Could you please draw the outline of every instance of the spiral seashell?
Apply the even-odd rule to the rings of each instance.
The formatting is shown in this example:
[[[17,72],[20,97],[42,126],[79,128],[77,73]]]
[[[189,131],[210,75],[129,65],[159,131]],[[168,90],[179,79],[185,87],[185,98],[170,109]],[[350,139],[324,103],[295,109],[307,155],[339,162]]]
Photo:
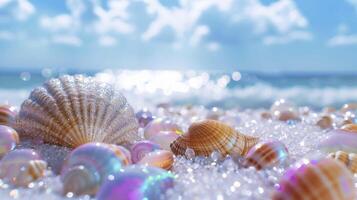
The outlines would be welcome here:
[[[14,124],[17,113],[17,109],[13,106],[7,105],[0,105],[0,125],[2,125],[13,126]]]
[[[176,132],[168,131],[162,131],[150,138],[148,139],[154,143],[158,144],[161,148],[166,150],[171,151],[170,146],[170,145],[173,141],[179,137],[179,136]]]
[[[127,167],[121,172],[113,177],[109,177],[107,181],[102,185],[95,199],[102,200],[140,200],[145,199],[150,200],[161,199],[162,195],[169,189],[173,187],[174,183],[174,175],[162,169],[154,167],[139,165],[134,165]]]
[[[87,194],[90,195],[95,195],[99,187],[106,177],[118,173],[122,168],[123,164],[122,160],[120,156],[118,157],[117,153],[113,146],[101,143],[88,143],[78,147],[71,152],[66,159],[62,168],[61,177],[63,184],[63,190],[64,194],[71,192],[77,195]]]
[[[7,126],[1,125],[0,126],[0,158],[4,156],[5,154],[14,149],[19,142],[19,137],[16,131],[12,128]]]
[[[41,160],[39,155],[33,150],[27,149],[23,149],[19,150],[15,150],[10,152],[4,156],[0,163],[0,177],[14,185],[19,186],[26,186],[30,183],[44,176],[47,167],[47,163],[45,161]]]
[[[333,119],[329,116],[322,116],[321,119],[318,120],[316,124],[318,126],[323,129],[331,128],[333,124]]]
[[[160,147],[159,145],[147,140],[142,140],[144,141],[140,141],[134,144],[131,149],[131,158],[133,163],[137,163],[139,161],[147,154],[153,151],[160,149]]]
[[[136,117],[139,123],[140,127],[144,127],[150,122],[154,119],[154,118],[151,112],[147,109],[144,109],[140,110],[140,111],[136,113]]]
[[[158,150],[151,152],[144,156],[138,163],[139,164],[157,167],[162,168],[167,170],[171,169],[172,166],[174,161],[173,153],[171,151],[161,150]]]
[[[286,161],[288,157],[288,151],[286,147],[282,142],[278,141],[264,141],[266,142],[261,142],[257,144],[250,149],[245,157],[245,161],[244,161],[243,165],[247,167],[249,166],[253,166],[258,170],[275,166],[276,165],[280,164]]]
[[[90,142],[100,142],[120,144],[130,143],[140,138],[138,135],[138,125],[133,110],[126,100],[124,96],[110,85],[100,83],[93,78],[80,75],[72,76],[65,75],[57,79],[51,79],[42,86],[37,88],[32,91],[29,98],[23,102],[21,108],[16,124],[16,128],[21,136],[33,138],[41,138],[46,142],[63,146],[74,147]]]
[[[357,124],[347,124],[343,125],[340,129],[343,131],[349,132],[352,133],[357,133]]]
[[[310,199],[333,200],[349,200],[356,199],[356,193],[353,180],[353,176],[343,164],[333,159],[324,159],[317,161],[308,161],[295,168],[288,170],[279,182],[279,186],[273,195],[272,200],[279,200],[288,199],[293,200]]]
[[[236,131],[229,126],[221,122],[213,120],[205,120],[191,124],[187,133],[177,138],[170,146],[173,153],[177,155],[185,155],[186,149],[189,148],[194,150],[195,155],[202,156],[209,156],[213,151],[217,151],[224,155],[228,154],[235,155],[240,155],[242,156],[246,154],[250,148],[258,142],[258,138],[253,137],[242,134]]]
[[[144,135],[145,139],[149,139],[158,134],[162,131],[170,131],[175,132],[180,135],[182,132],[181,128],[175,123],[171,120],[167,118],[156,118],[147,125],[144,130]]]
[[[357,173],[357,154],[353,153],[349,153],[342,151],[336,151],[338,152],[331,153],[327,156],[329,157],[340,161],[346,165],[349,170],[353,173]]]

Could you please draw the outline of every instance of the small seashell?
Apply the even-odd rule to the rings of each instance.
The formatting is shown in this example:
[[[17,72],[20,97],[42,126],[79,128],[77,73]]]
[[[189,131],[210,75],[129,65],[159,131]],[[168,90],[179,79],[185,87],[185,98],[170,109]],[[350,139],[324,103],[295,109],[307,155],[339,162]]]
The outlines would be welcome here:
[[[329,116],[322,116],[321,119],[318,120],[316,124],[318,126],[323,129],[327,129],[332,127],[333,123],[333,119]]]
[[[270,111],[276,119],[280,120],[281,121],[295,120],[299,120],[299,117],[298,112],[294,105],[284,99],[280,99],[276,101],[275,101],[273,105],[271,106]]]
[[[0,125],[2,125],[13,126],[14,124],[17,113],[17,111],[16,107],[8,105],[0,105]]]
[[[342,151],[336,151],[338,152],[331,153],[327,156],[329,157],[340,161],[345,164],[348,169],[353,173],[357,173],[357,154],[353,153],[349,153]]]
[[[72,76],[65,75],[57,79],[51,79],[42,86],[37,88],[32,91],[28,99],[23,102],[20,111],[16,124],[16,128],[21,136],[32,138],[41,138],[46,142],[63,146],[74,147],[90,142],[100,142],[120,144],[127,144],[140,139],[138,132],[138,124],[133,111],[124,96],[111,85],[104,84],[97,81],[93,78],[80,75]]]
[[[138,163],[139,164],[140,164],[157,167],[162,168],[167,170],[171,169],[172,166],[174,161],[173,153],[171,151],[161,150],[156,150],[145,155]]]
[[[217,151],[224,155],[230,154],[235,155],[245,155],[251,147],[255,145],[258,141],[258,138],[253,137],[242,134],[236,131],[229,126],[221,122],[213,120],[205,120],[191,124],[187,133],[177,138],[170,146],[173,153],[177,155],[185,155],[186,149],[189,148],[194,150],[195,155],[202,156],[209,156],[213,151]]]
[[[15,150],[10,152],[4,156],[0,163],[0,177],[14,185],[19,186],[26,186],[30,183],[44,176],[47,167],[47,163],[41,159],[39,155],[34,150],[28,149],[21,149],[19,150]]]
[[[345,104],[341,107],[340,111],[343,113],[347,113],[345,112],[357,110],[357,103],[347,103],[349,104]]]
[[[277,200],[290,199],[290,200],[313,199],[333,200],[356,199],[356,193],[353,180],[353,176],[343,164],[333,159],[323,159],[318,161],[309,161],[287,171],[284,176],[280,179],[279,186],[273,194],[272,199]]]
[[[162,196],[166,191],[174,186],[174,175],[167,171],[159,168],[141,165],[133,165],[125,168],[124,170],[113,177],[109,177],[105,183],[101,187],[95,199],[102,200],[140,200],[145,199],[149,200],[162,199]]]
[[[266,142],[261,142],[257,144],[250,149],[245,157],[245,161],[244,161],[243,165],[247,167],[249,166],[253,166],[258,170],[275,166],[282,163],[286,161],[288,157],[288,151],[286,147],[282,142],[278,141],[264,141]]]
[[[340,128],[340,129],[346,132],[355,133],[357,133],[357,124],[346,124],[344,125]]]
[[[173,141],[179,137],[179,136],[176,132],[168,131],[160,131],[160,132],[149,139],[151,141],[154,143],[158,144],[161,148],[166,150],[171,151],[170,146],[170,145]]]
[[[154,119],[154,118],[151,112],[147,109],[144,109],[140,110],[140,111],[136,113],[136,117],[139,123],[140,127],[144,127],[150,122]]]
[[[113,147],[113,145],[109,145],[101,143],[88,143],[78,147],[71,152],[66,159],[62,168],[61,177],[63,184],[63,190],[64,194],[71,192],[77,195],[84,195],[82,194],[94,195],[97,191],[102,182],[110,175],[118,173],[122,168],[123,164],[122,159],[120,154],[118,158],[117,151],[119,149]]]
[[[271,113],[266,111],[265,111],[261,113],[261,118],[264,119],[271,119],[272,117]]]
[[[138,162],[147,154],[156,150],[160,149],[160,147],[159,145],[147,140],[142,140],[144,141],[140,141],[134,144],[131,149],[131,158],[133,163],[137,163]]]
[[[178,134],[182,134],[182,131],[180,127],[175,123],[171,120],[167,118],[156,118],[147,125],[144,130],[144,135],[145,139],[149,139],[158,134],[162,131],[170,131],[174,132]]]
[[[118,145],[114,145],[108,144],[108,147],[112,149],[118,158],[120,158],[124,166],[132,164],[131,154],[129,150],[122,146]]]
[[[0,125],[0,158],[4,156],[5,154],[14,149],[19,142],[19,137],[16,131],[12,128],[4,125]]]

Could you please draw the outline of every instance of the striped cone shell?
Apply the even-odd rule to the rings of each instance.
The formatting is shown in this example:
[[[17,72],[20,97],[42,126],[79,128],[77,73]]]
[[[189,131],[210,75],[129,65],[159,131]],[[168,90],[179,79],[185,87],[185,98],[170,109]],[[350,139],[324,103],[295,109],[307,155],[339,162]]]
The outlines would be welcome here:
[[[274,192],[272,198],[274,200],[299,200],[303,199],[324,200],[349,200],[356,199],[356,193],[352,175],[349,171],[341,162],[331,159],[326,158],[318,161],[309,161],[287,171],[280,181],[279,186]]]
[[[74,147],[90,142],[99,142],[121,144],[127,144],[139,139],[138,132],[138,125],[132,108],[128,103],[124,96],[110,85],[98,82],[93,78],[80,75],[72,76],[65,75],[57,79],[51,79],[42,86],[33,90],[28,98],[22,104],[16,124],[16,128],[22,137],[41,138],[46,142],[63,146]]]
[[[193,123],[189,128],[188,132],[181,136],[176,139],[170,146],[173,153],[177,155],[184,155],[187,148],[194,149],[195,155],[202,156],[209,156],[213,151],[217,151],[224,155],[230,154],[233,155],[245,155],[251,147],[255,145],[258,141],[258,138],[253,137],[242,134],[235,130],[231,127],[221,122],[213,120],[204,120],[199,122]]]
[[[139,164],[140,164],[157,167],[162,168],[167,170],[171,169],[174,161],[173,153],[171,151],[161,150],[157,150],[153,152],[151,152],[149,153],[142,158],[138,163]]]
[[[258,170],[266,168],[272,167],[279,164],[285,162],[288,157],[288,151],[286,147],[282,142],[278,141],[265,141],[257,144],[250,149],[245,157],[243,164],[245,167],[253,166]]]
[[[14,124],[17,113],[17,111],[15,107],[8,105],[0,105],[0,125],[2,125],[13,126]]]
[[[353,173],[357,173],[357,154],[353,153],[348,153],[344,151],[336,151],[338,152],[331,153],[327,156],[329,157],[340,161],[345,164],[348,169]]]

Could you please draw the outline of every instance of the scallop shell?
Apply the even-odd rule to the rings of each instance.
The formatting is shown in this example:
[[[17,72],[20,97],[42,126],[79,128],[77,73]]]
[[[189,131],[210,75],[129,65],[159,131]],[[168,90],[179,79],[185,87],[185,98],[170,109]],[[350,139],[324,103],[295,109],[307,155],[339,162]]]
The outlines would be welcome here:
[[[340,128],[340,129],[347,132],[353,133],[357,133],[357,124],[346,124],[344,125]]]
[[[14,125],[15,119],[17,114],[17,110],[14,106],[6,105],[0,105],[0,125],[6,125],[10,126]]]
[[[131,149],[131,158],[133,163],[137,163],[139,161],[147,154],[153,151],[160,149],[160,146],[157,144],[147,140],[142,140],[144,141],[140,141],[134,144]]]
[[[286,161],[288,157],[288,151],[286,147],[282,142],[278,141],[265,141],[257,144],[250,149],[245,157],[245,161],[244,161],[243,165],[247,167],[249,166],[253,166],[258,170],[275,166],[276,165],[280,164]]]
[[[349,153],[342,151],[336,151],[338,152],[330,153],[328,156],[328,157],[333,158],[340,161],[346,165],[349,170],[353,173],[357,173],[357,154],[353,153]]]
[[[67,194],[68,192],[72,192],[77,195],[87,194],[94,195],[97,191],[102,182],[110,175],[118,173],[122,169],[123,163],[121,157],[117,155],[116,151],[113,146],[101,143],[88,143],[78,147],[71,152],[66,159],[62,168],[61,177],[64,186],[63,189],[64,194]]]
[[[0,126],[0,158],[4,156],[5,154],[14,149],[19,142],[19,137],[16,131],[12,128],[7,126],[1,125]]]
[[[28,149],[22,149],[20,150],[16,150],[12,151],[3,157],[0,163],[0,177],[13,184],[17,186],[26,186],[30,183],[45,175],[46,167],[47,169],[47,164],[45,161],[41,160],[39,155],[35,151]]]
[[[80,75],[72,76],[65,75],[57,79],[51,79],[42,86],[37,88],[32,91],[29,98],[23,102],[17,122],[16,127],[20,135],[32,138],[41,138],[46,142],[63,146],[74,147],[90,142],[98,142],[122,144],[129,143],[139,139],[138,132],[138,125],[133,110],[126,100],[124,96],[110,85],[100,83],[93,78]]]
[[[349,200],[356,199],[356,193],[352,175],[342,163],[333,159],[323,159],[318,161],[308,161],[292,169],[288,170],[279,182],[279,186],[274,193],[272,199],[277,200],[289,199],[292,200],[311,199],[332,200]]]
[[[173,153],[171,151],[161,150],[157,150],[153,152],[151,152],[149,153],[142,158],[138,163],[139,164],[157,167],[162,168],[167,170],[171,169],[174,161]]]
[[[258,142],[258,138],[253,137],[242,134],[236,131],[229,126],[221,122],[213,120],[205,120],[191,124],[187,133],[177,138],[170,146],[173,153],[177,155],[184,155],[187,148],[193,149],[195,155],[202,156],[209,156],[213,151],[217,151],[224,155],[228,154],[235,155],[240,155],[242,156],[246,154],[250,148]]]
[[[101,187],[95,199],[102,200],[141,200],[145,199],[149,200],[162,199],[162,196],[166,191],[174,186],[174,175],[167,171],[159,168],[147,166],[139,165],[133,165],[125,168],[124,170],[113,177],[109,177],[105,183]]]

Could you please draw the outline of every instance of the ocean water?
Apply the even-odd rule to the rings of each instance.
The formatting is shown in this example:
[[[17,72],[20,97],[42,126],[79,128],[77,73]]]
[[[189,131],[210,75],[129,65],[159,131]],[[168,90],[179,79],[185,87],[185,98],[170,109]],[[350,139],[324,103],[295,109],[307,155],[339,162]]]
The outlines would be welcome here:
[[[115,84],[118,89],[123,91],[129,99],[133,99],[139,105],[144,106],[147,102],[154,103],[168,103],[178,105],[186,104],[201,105],[208,107],[216,106],[226,108],[238,107],[243,108],[267,108],[277,99],[284,98],[294,103],[298,106],[308,106],[315,109],[319,109],[325,106],[333,106],[338,107],[347,102],[357,102],[357,74],[345,73],[336,74],[334,73],[271,73],[237,72],[215,72],[193,71],[171,71],[149,70],[108,70],[96,72],[70,71],[60,72],[49,69],[45,69],[41,71],[27,72],[22,71],[0,72],[0,103],[7,103],[18,105],[25,99],[33,88],[40,85],[49,78],[60,76],[66,73],[71,74],[81,73],[92,76],[95,76],[102,81]],[[136,98],[139,94],[140,98]]]

